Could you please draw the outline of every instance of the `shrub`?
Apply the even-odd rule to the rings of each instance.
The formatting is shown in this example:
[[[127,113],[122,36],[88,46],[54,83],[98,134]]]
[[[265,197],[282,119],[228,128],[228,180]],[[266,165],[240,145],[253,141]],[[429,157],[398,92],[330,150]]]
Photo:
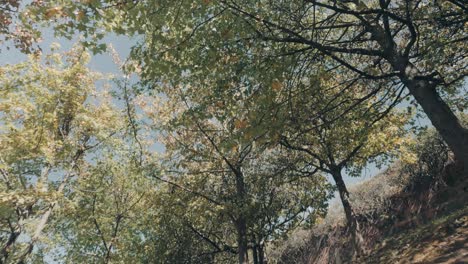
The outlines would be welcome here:
[[[409,175],[410,179],[409,184],[407,187],[407,191],[412,190],[418,190],[424,188],[430,187],[436,183],[440,182],[444,169],[451,159],[451,154],[448,147],[439,134],[433,129],[427,129],[419,134],[417,138],[418,143],[412,146],[412,151],[417,155],[417,161],[412,164],[404,164],[403,168],[403,172]]]

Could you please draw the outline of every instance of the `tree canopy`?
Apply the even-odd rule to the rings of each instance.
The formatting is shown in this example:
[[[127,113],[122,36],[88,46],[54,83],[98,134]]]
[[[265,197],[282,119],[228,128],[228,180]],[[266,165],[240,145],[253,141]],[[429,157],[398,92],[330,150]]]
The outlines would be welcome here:
[[[173,82],[180,80],[187,68],[197,68],[191,71],[191,77],[200,79],[224,76],[230,72],[241,69],[259,81],[270,82],[279,76],[275,70],[267,69],[274,65],[270,60],[280,60],[285,57],[304,54],[311,64],[327,58],[327,68],[340,73],[347,72],[351,78],[365,79],[369,82],[385,82],[388,90],[394,90],[401,85],[406,87],[414,100],[418,104],[461,162],[467,164],[467,129],[462,126],[453,110],[466,108],[466,97],[456,96],[464,91],[462,83],[466,74],[466,38],[465,29],[467,7],[459,1],[338,1],[293,1],[285,2],[255,1],[155,1],[122,2],[115,4],[105,1],[94,1],[83,4],[72,4],[70,8],[89,15],[96,21],[100,21],[116,32],[143,35],[144,40],[134,48],[134,57],[140,62],[143,80],[154,82],[166,77]],[[68,34],[77,30],[88,32],[89,21],[77,20],[62,32]],[[261,65],[268,65],[266,72],[261,70]],[[232,67],[225,66],[227,60]]]
[[[92,0],[34,1],[24,4],[13,0],[0,4],[0,43],[6,47],[11,40],[23,53],[31,53],[24,63],[0,66],[0,263],[64,262],[75,263],[86,259],[93,263],[233,263],[266,263],[270,245],[298,229],[314,226],[326,215],[328,203],[334,191],[338,192],[356,253],[361,252],[359,224],[344,176],[359,176],[367,165],[384,166],[396,160],[415,164],[420,157],[414,151],[415,116],[424,113],[453,153],[458,163],[468,172],[468,129],[460,120],[468,105],[466,94],[467,54],[466,39],[467,7],[462,1],[359,0],[343,1],[265,1],[229,0],[211,1],[167,0],[123,1]],[[125,62],[112,54],[121,72],[112,77],[91,71],[86,64],[94,54],[113,51],[102,39],[109,33],[123,34],[139,38]],[[42,52],[38,43],[41,26],[51,27],[57,35],[72,39],[81,33],[80,42],[64,54],[55,43],[50,52]]]

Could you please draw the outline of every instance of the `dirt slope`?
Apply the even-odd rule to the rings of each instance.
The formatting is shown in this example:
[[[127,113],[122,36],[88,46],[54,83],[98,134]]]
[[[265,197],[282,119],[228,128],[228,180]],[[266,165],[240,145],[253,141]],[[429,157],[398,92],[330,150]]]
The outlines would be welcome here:
[[[452,180],[447,177],[455,173],[447,172],[448,165],[440,176],[429,178],[418,178],[416,182],[413,178],[408,178],[399,167],[392,168],[366,182],[360,184],[354,193],[354,206],[357,210],[363,242],[364,254],[356,259],[351,246],[349,233],[344,223],[344,218],[331,218],[322,225],[309,230],[305,230],[291,237],[274,248],[277,253],[270,263],[285,264],[299,263],[308,264],[381,263],[385,264],[402,263],[468,263],[468,178],[459,176]]]
[[[380,243],[378,243],[368,256],[359,259],[354,263],[387,263],[391,264],[395,263],[468,263],[468,206],[447,216],[435,220],[427,224],[414,229],[405,231],[386,238]]]

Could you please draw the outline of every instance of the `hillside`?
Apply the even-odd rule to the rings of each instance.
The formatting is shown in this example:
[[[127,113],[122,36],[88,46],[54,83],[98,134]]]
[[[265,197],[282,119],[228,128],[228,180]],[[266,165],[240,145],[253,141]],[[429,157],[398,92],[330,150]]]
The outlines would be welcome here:
[[[356,261],[356,263],[441,263],[468,263],[468,208],[466,207],[450,214],[436,219],[427,224],[419,226],[414,229],[406,230],[385,238],[382,242],[376,244],[371,254]]]
[[[351,188],[352,201],[359,215],[359,219],[364,251],[361,256],[353,256],[349,240],[349,235],[345,226],[341,207],[332,208],[321,224],[311,230],[299,230],[287,240],[277,244],[272,251],[278,252],[274,255],[273,263],[462,263],[468,263],[468,204],[467,181],[452,160],[439,167],[438,172],[425,170],[418,166],[409,167],[396,164],[383,173]]]

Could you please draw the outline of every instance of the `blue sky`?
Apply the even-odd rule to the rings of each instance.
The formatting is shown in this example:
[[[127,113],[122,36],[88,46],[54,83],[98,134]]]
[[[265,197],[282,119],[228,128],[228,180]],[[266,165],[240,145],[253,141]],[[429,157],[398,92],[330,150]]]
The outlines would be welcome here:
[[[105,53],[106,54],[99,54],[92,57],[89,67],[93,70],[104,73],[110,73],[117,74],[120,72],[109,54]],[[70,49],[73,44],[77,42],[78,38],[70,40],[63,38],[56,38],[51,30],[43,30],[43,40],[38,44],[46,54],[50,49],[51,43],[59,43],[61,47],[60,51],[66,51]],[[131,47],[137,42],[125,36],[117,36],[110,33],[103,41],[108,44],[112,44],[122,58],[127,57],[130,52]],[[0,52],[0,65],[13,64],[26,60],[27,56],[12,47],[10,50],[2,49]]]

